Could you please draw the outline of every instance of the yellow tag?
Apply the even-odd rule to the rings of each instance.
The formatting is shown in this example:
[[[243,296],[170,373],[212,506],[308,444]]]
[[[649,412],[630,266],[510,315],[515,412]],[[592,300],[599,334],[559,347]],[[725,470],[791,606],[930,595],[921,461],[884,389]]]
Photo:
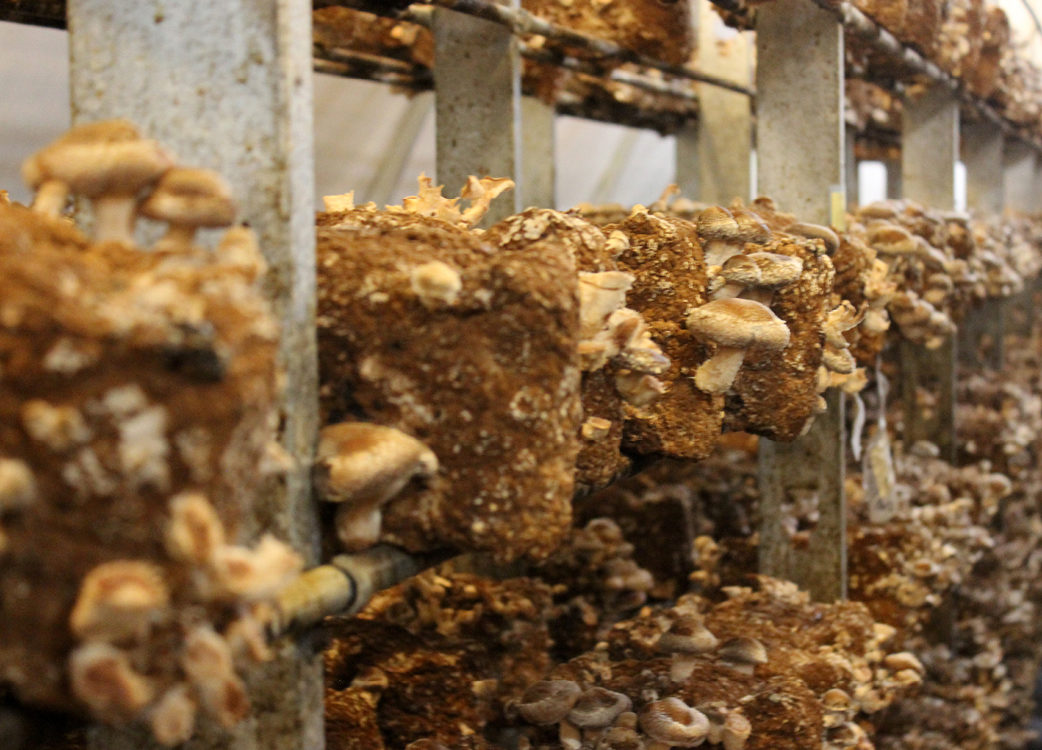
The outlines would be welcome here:
[[[845,231],[846,227],[845,219],[846,213],[846,199],[845,188],[842,186],[832,186],[830,189],[830,224],[836,231]]]

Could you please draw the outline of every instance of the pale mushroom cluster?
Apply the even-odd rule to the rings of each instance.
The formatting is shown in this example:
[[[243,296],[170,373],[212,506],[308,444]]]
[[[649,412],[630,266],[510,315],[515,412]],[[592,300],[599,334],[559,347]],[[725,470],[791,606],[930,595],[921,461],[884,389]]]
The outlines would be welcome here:
[[[197,241],[197,229],[230,227],[236,217],[230,187],[214,172],[179,166],[169,152],[124,120],[80,124],[24,162],[23,175],[37,194],[31,209],[5,201],[0,205],[0,423],[0,588],[0,672],[10,693],[32,704],[86,714],[108,723],[145,725],[162,745],[176,745],[191,736],[197,715],[206,714],[225,728],[240,722],[250,710],[241,669],[266,657],[265,608],[279,590],[296,576],[303,561],[288,545],[269,535],[245,545],[243,518],[285,465],[276,438],[276,397],[281,376],[277,361],[278,326],[259,288],[266,266],[252,231],[231,226],[209,250]],[[135,226],[142,217],[165,223],[169,230],[148,253],[135,241]],[[73,197],[89,199],[94,227],[89,237],[62,213]]]

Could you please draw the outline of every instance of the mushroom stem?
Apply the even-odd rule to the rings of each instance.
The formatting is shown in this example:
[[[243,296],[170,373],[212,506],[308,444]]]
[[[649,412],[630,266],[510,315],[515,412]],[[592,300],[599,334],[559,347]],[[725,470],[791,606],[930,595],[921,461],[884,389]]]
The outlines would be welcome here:
[[[716,354],[697,368],[695,375],[695,384],[699,389],[712,394],[721,394],[726,392],[732,384],[744,360],[745,349],[720,346]]]
[[[165,245],[191,246],[193,244],[196,232],[196,227],[192,225],[171,223],[167,231],[160,242]]]
[[[358,506],[346,501],[337,509],[335,523],[337,535],[347,552],[357,552],[375,545],[379,540],[382,518],[379,504],[375,503]]]
[[[740,296],[749,300],[758,302],[762,304],[766,307],[770,307],[771,302],[773,301],[774,291],[771,289],[763,289],[749,288],[740,293]]]
[[[720,266],[731,257],[743,251],[742,246],[725,240],[711,240],[704,246],[704,258],[706,266]]]
[[[693,672],[697,662],[696,655],[689,653],[678,653],[673,654],[671,663],[670,678],[672,682],[683,682],[687,680]]]
[[[32,204],[32,209],[41,213],[53,216],[59,215],[64,208],[68,195],[68,186],[64,181],[52,179],[44,181],[39,187]]]
[[[133,245],[133,227],[136,205],[136,200],[132,196],[112,195],[96,197],[93,201],[93,206],[95,218],[95,242],[118,242]]]
[[[578,750],[582,746],[581,733],[578,727],[575,726],[565,719],[562,719],[559,725],[559,737],[562,748],[566,750]]]

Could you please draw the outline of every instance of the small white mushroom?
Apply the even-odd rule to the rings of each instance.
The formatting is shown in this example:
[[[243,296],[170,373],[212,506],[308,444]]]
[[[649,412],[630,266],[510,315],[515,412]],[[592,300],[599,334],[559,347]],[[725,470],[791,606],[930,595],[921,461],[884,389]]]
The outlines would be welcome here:
[[[204,564],[210,561],[217,550],[225,544],[225,534],[223,525],[213,507],[205,496],[196,492],[186,492],[171,498],[169,504],[171,517],[167,524],[164,538],[167,550],[175,559],[187,561],[198,564]]]
[[[35,479],[29,467],[25,462],[18,459],[0,458],[0,514],[23,509],[29,506],[35,501],[37,493]]]
[[[152,700],[154,691],[149,680],[134,670],[126,653],[105,643],[89,642],[73,650],[69,659],[69,678],[73,695],[89,707],[95,715],[104,720],[119,722],[125,722],[137,717]]]
[[[132,560],[117,560],[97,565],[84,578],[75,604],[70,615],[70,627],[74,635],[82,639],[109,641],[144,638],[152,624],[169,604],[170,594],[159,567],[147,562]]]
[[[426,308],[431,309],[446,305],[453,305],[462,289],[462,283],[459,272],[451,266],[441,261],[431,261],[415,267],[410,272],[410,283],[412,291]]]
[[[656,648],[672,655],[670,679],[675,682],[682,682],[688,679],[697,663],[697,655],[711,651],[718,645],[718,640],[697,617],[685,616],[674,621],[669,629],[659,637]]]
[[[166,691],[150,711],[150,723],[154,737],[161,745],[172,746],[186,742],[191,737],[194,730],[197,707],[191,695],[189,686],[183,683],[179,683]]]

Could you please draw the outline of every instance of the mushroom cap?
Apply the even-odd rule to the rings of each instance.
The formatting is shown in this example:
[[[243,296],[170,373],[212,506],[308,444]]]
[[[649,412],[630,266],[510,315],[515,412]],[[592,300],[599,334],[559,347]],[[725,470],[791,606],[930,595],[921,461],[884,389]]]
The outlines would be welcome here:
[[[789,343],[789,331],[784,322],[768,308],[759,302],[737,298],[725,298],[711,301],[692,310],[687,319],[687,327],[698,336],[714,341],[724,347],[742,348],[757,346],[771,351],[782,349]]]
[[[542,680],[533,684],[526,689],[517,707],[522,717],[533,724],[556,724],[566,717],[579,698],[582,691],[576,682],[569,680]]]
[[[647,704],[640,714],[640,726],[652,740],[663,742],[680,747],[691,747],[701,744],[709,731],[709,722],[706,716],[677,698],[670,697]]]
[[[437,470],[438,463],[435,454],[420,441],[396,429],[369,423],[348,422],[327,426],[321,430],[314,471],[315,486],[321,497],[328,502],[382,502],[397,493],[414,475],[429,476]]]
[[[754,665],[766,663],[768,659],[766,649],[762,642],[754,638],[742,636],[730,639],[720,646],[718,653],[721,658],[734,663]]]
[[[706,208],[699,215],[696,222],[697,234],[701,240],[727,240],[736,241],[740,240],[740,231],[739,226],[731,212],[720,206],[713,205]]]
[[[776,288],[788,285],[798,280],[803,270],[803,261],[798,257],[762,251],[751,253],[747,257],[751,258],[760,270],[761,279],[758,285],[762,287]]]
[[[143,139],[134,125],[124,120],[107,120],[74,127],[54,142],[35,154],[23,163],[22,171],[23,179],[34,189],[45,181],[52,179],[64,181],[72,192],[93,198],[103,195],[121,195],[132,196],[153,182],[174,165],[173,157],[154,140]]]
[[[884,201],[877,201],[858,208],[857,214],[861,218],[892,219],[897,216],[897,212],[894,206]]]
[[[656,646],[661,650],[673,653],[703,653],[713,650],[718,644],[718,640],[697,617],[684,617],[675,621],[667,631],[660,636]]]
[[[829,255],[833,254],[838,248],[840,243],[838,237],[834,231],[828,227],[820,225],[804,222],[797,222],[786,227],[785,232],[812,240],[819,239],[824,243],[826,251]]]
[[[581,728],[597,729],[604,728],[611,725],[619,714],[629,710],[633,706],[630,698],[624,694],[601,687],[592,687],[582,692],[572,709],[567,713],[567,718],[570,723]]]
[[[165,173],[151,194],[140,207],[140,213],[146,217],[175,224],[184,224],[202,227],[227,227],[235,220],[236,208],[229,185],[216,171],[176,166]]]
[[[909,255],[916,254],[918,250],[917,244],[912,234],[899,225],[887,223],[881,223],[868,227],[868,242],[873,248],[882,253],[892,255]]]
[[[771,238],[771,231],[763,220],[756,213],[744,208],[734,208],[732,214],[739,230],[738,234],[741,241],[762,244],[768,242]]]
[[[744,286],[759,286],[762,277],[761,268],[750,255],[738,254],[727,259],[721,266],[720,276],[729,283],[740,284]]]

